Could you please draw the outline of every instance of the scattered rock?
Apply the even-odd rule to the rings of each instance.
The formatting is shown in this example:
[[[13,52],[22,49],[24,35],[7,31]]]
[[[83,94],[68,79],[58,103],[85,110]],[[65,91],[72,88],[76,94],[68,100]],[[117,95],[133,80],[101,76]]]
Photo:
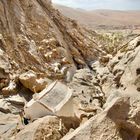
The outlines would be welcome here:
[[[33,92],[36,93],[41,91],[45,88],[48,83],[48,79],[46,78],[42,78],[40,77],[39,79],[36,73],[32,71],[28,71],[28,72],[21,74],[19,78],[20,82],[24,85],[23,86],[29,89]]]
[[[129,95],[123,96],[120,94],[116,96],[115,95],[112,99],[111,97],[111,102],[109,101],[106,106],[106,107],[103,112],[97,115],[89,120],[84,124],[82,125],[73,132],[63,137],[62,140],[80,140],[84,139],[93,140],[102,139],[100,140],[109,139],[109,140],[114,139],[120,140],[122,139],[126,140],[131,139],[137,139],[139,136],[139,130],[140,128],[138,127],[139,123],[139,121],[135,121],[138,119],[139,115],[137,114],[139,111],[139,105],[136,103],[139,102],[139,96],[137,99],[138,94],[134,94],[130,96]],[[131,116],[130,118],[127,116]],[[135,107],[133,106],[136,105]]]

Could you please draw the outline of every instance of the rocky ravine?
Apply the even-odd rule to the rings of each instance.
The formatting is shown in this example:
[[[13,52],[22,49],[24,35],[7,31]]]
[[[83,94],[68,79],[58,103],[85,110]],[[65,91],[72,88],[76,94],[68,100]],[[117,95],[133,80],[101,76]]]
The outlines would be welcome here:
[[[140,140],[140,118],[139,114],[140,106],[139,107],[140,98],[139,94],[140,90],[140,38],[139,36],[122,47],[115,56],[109,55],[105,55],[104,51],[99,50],[96,44],[87,30],[81,28],[73,21],[64,17],[56,10],[51,5],[51,1],[47,0],[1,0],[0,3],[0,139],[5,140],[45,140],[80,140],[84,139],[91,140]],[[38,94],[56,79],[64,83],[72,90],[72,94],[74,117],[69,118],[58,116],[45,116],[34,121],[25,126],[22,123],[19,113],[23,108],[33,97],[35,93]],[[57,100],[56,96],[53,100]],[[59,88],[63,91],[62,87]],[[39,110],[33,110],[36,112]]]

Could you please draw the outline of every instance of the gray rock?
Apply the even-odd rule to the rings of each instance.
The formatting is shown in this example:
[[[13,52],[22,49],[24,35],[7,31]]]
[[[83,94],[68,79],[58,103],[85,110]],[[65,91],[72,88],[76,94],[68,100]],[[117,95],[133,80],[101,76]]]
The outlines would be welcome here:
[[[140,131],[139,124],[139,112],[140,106],[136,103],[139,102],[140,98],[140,96],[139,95],[135,93],[135,94],[128,95],[116,97],[112,98],[111,102],[109,102],[104,111],[97,115],[92,118],[78,128],[73,132],[63,137],[61,140],[85,140],[83,139],[90,140],[99,140],[97,139],[103,140],[107,139],[110,140],[114,139],[119,140],[130,140],[139,138],[139,133],[136,133]],[[129,115],[129,119],[128,117]]]
[[[7,139],[12,140],[13,135],[17,135],[16,134],[18,130],[17,130],[20,119],[19,116],[11,114],[0,114],[0,139],[5,140],[9,140]]]

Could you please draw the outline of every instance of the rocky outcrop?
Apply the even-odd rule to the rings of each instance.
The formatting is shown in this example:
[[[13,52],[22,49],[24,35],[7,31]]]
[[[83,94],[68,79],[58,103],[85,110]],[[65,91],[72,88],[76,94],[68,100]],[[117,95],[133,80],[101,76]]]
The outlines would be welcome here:
[[[136,102],[139,102],[139,98],[138,94],[133,93],[135,94],[130,96],[129,95],[125,95],[125,97],[121,96],[121,94],[115,97],[116,98],[111,98],[111,100],[110,101],[106,103],[104,111],[101,113],[92,118],[83,125],[76,130],[70,134],[62,138],[62,140],[85,140],[83,139],[92,140],[99,140],[97,139],[103,140],[107,139],[110,140],[114,139],[121,140],[126,140],[139,139],[139,137],[140,131],[138,117],[139,119],[139,107],[138,103],[136,106]]]
[[[77,69],[88,68],[90,62],[96,60],[98,55],[97,47],[93,40],[91,39],[88,31],[78,26],[76,22],[61,15],[58,10],[54,9],[51,4],[51,0],[9,0],[1,0],[0,3],[0,112],[8,114],[14,116],[11,114],[20,114],[21,110],[24,108],[25,104],[31,100],[34,93],[39,93],[45,88],[53,81],[58,79],[64,82],[70,82],[72,79]],[[6,132],[1,133],[1,138],[4,139],[5,137],[9,139],[9,137],[14,139],[17,132],[19,132],[22,128],[15,129],[16,125],[14,124],[14,133],[12,133],[11,124],[9,126],[9,122],[5,121]],[[79,122],[75,124],[71,123],[73,119],[69,118],[71,120],[67,125],[71,128],[76,128],[79,124]],[[56,136],[55,139],[60,139],[64,134],[61,133],[60,130],[53,130],[60,136]],[[52,131],[52,135],[48,135],[48,139],[53,138],[53,132],[50,127],[50,131]],[[68,118],[63,117],[63,120],[67,121]],[[18,119],[16,123],[20,123],[21,119]],[[44,131],[46,136],[46,130],[39,130]],[[3,135],[8,132],[9,135]],[[40,139],[43,136],[39,136]],[[0,118],[4,116],[0,116]]]
[[[140,74],[140,38],[139,36],[118,49],[117,54],[108,54],[101,48],[97,48],[97,44],[93,40],[97,34],[80,27],[76,22],[63,16],[56,10],[52,6],[50,0],[2,0],[0,2],[0,121],[1,119],[0,128],[4,127],[0,131],[0,139],[29,139],[36,140],[40,139],[57,140],[61,139],[66,140],[80,140],[84,139],[91,140],[102,140],[106,139],[110,140],[114,139],[121,140],[140,140],[139,108]],[[28,107],[30,115],[35,115],[33,120],[27,114],[24,108]],[[51,86],[50,84],[56,80],[61,84]],[[29,108],[36,102],[34,108]],[[47,114],[44,110],[48,110]]]
[[[96,84],[96,79],[94,79],[93,75],[94,73],[88,69],[80,69],[82,70],[77,70],[75,75],[74,75],[73,79],[70,83],[69,85],[73,90],[73,95],[75,115],[77,118],[81,119],[82,124],[85,120],[91,119],[89,118],[93,117],[96,114],[100,112],[102,109],[104,94],[101,90],[99,86],[95,84],[94,85],[94,81]]]

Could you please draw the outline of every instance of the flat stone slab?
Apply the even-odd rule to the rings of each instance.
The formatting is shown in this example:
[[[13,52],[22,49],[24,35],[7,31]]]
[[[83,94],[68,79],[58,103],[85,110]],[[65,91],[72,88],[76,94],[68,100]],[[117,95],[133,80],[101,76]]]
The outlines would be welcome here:
[[[56,81],[57,82],[53,82],[50,86],[46,88],[41,92],[40,93],[35,95],[33,99],[29,102],[27,104],[25,107],[25,112],[26,116],[33,119],[33,118],[37,118],[42,117],[48,115],[55,115],[59,114],[61,117],[61,114],[65,115],[66,114],[67,116],[67,109],[65,108],[72,107],[72,102],[71,104],[72,98],[71,100],[72,94],[72,90],[70,89],[64,84],[60,82]],[[74,110],[70,109],[72,113],[72,111]],[[60,112],[62,113],[59,113]]]

